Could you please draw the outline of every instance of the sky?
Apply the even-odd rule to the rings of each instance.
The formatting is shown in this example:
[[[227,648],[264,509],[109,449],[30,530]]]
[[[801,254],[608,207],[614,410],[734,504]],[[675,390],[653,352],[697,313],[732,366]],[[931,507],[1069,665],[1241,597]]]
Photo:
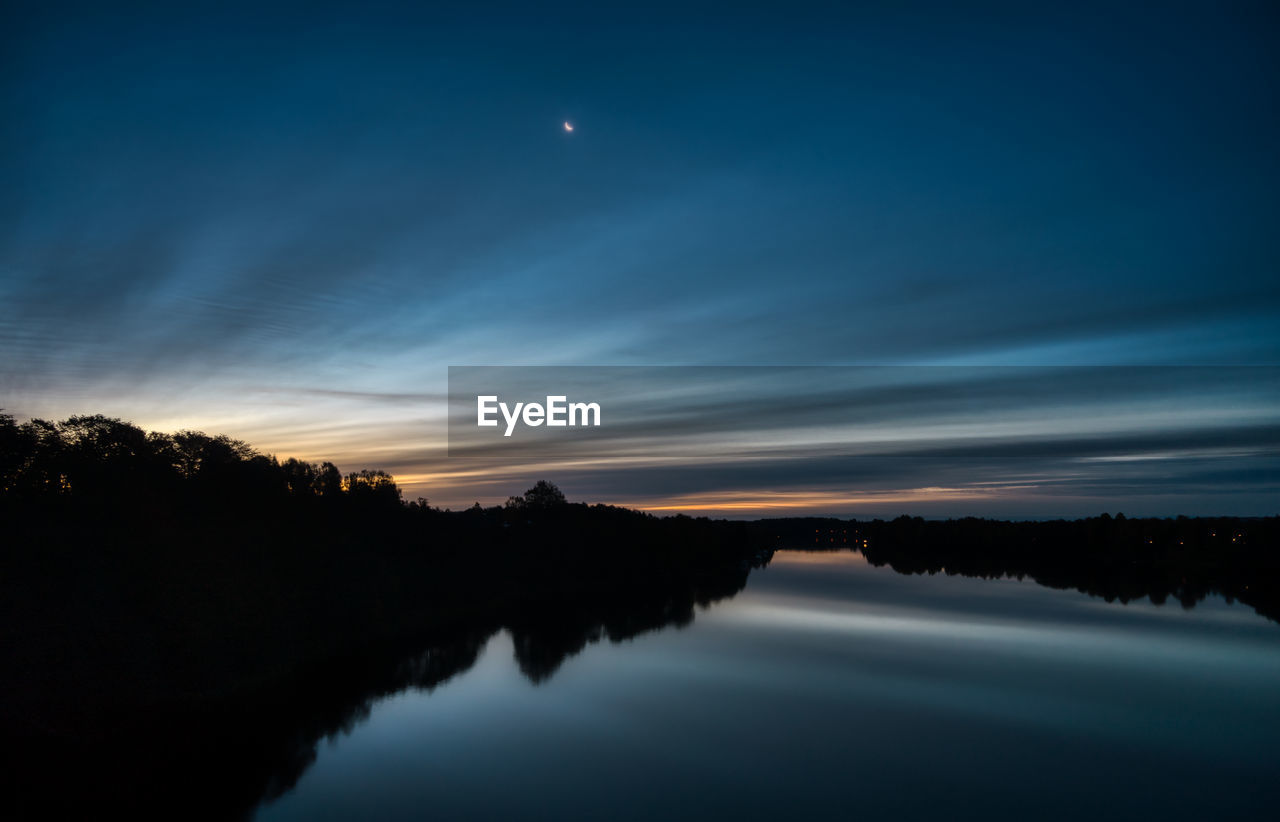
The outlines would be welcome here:
[[[1272,4],[1003,4],[997,3],[733,4],[89,4],[9,3],[0,49],[0,406],[20,419],[104,412],[153,430],[226,432],[272,454],[392,470],[407,495],[454,507],[499,502],[544,476],[578,499],[693,512],[1058,516],[1101,512],[1277,514],[1280,485],[1275,366],[1280,363],[1280,14]],[[678,460],[639,455],[610,443],[570,464],[462,460],[447,450],[448,367],[463,366],[886,366],[897,368],[1033,367],[1248,366],[1216,405],[1199,400],[1201,370],[1166,388],[1147,418],[1086,411],[1054,399],[1012,433],[996,396],[947,409],[957,449],[977,430],[990,449],[957,463],[909,447],[879,463],[832,418],[800,447],[770,424],[734,428],[736,452],[722,438],[682,439]],[[1009,465],[995,447],[1012,436],[1053,444]],[[719,398],[754,408],[767,399],[757,388]],[[1112,384],[1108,407],[1134,403]],[[802,410],[809,393],[776,395]]]

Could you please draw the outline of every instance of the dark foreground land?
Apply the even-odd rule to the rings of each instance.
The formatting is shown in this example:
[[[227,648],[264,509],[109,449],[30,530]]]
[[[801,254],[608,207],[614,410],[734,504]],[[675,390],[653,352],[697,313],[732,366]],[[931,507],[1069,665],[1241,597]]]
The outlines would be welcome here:
[[[899,572],[1028,577],[1047,585],[1113,598],[1178,599],[1186,608],[1213,591],[1245,602],[1273,620],[1280,618],[1277,518],[1142,520],[1105,517],[1072,522],[766,520],[753,524],[651,515],[605,506],[572,504],[545,482],[500,507],[449,512],[402,500],[390,476],[373,470],[342,476],[334,466],[277,461],[225,436],[148,434],[119,420],[96,417],[22,424],[0,415],[0,725],[12,763],[6,772],[4,816],[53,815],[62,810],[125,805],[147,815],[192,814],[191,797],[201,796],[209,818],[236,817],[291,786],[314,758],[317,741],[357,721],[378,697],[412,686],[429,688],[470,667],[489,637],[503,628],[512,634],[520,667],[534,683],[552,675],[564,659],[603,637],[616,641],[694,619],[695,607],[735,595],[775,548],[856,549]]]

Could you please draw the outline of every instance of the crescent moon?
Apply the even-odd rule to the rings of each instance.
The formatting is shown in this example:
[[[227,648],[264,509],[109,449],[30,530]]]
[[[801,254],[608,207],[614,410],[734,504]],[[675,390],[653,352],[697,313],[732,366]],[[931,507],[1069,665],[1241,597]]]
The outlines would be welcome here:
[[[571,132],[575,129],[567,120],[563,125],[566,132]]]

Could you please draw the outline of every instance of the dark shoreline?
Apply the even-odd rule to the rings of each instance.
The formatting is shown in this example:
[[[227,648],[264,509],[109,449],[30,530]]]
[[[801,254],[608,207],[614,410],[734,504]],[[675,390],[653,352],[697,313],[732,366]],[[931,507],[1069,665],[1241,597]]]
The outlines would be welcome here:
[[[1276,621],[1275,519],[1086,520],[1027,524],[984,520],[863,522],[820,519],[766,520],[750,523],[655,517],[606,507],[566,504],[510,521],[504,508],[455,513],[408,511],[395,529],[343,515],[315,521],[287,518],[250,539],[234,540],[224,526],[183,534],[177,519],[162,527],[125,519],[41,528],[33,525],[5,555],[6,647],[3,728],[20,764],[8,772],[9,796],[52,811],[114,806],[151,816],[183,797],[207,796],[208,818],[233,818],[290,788],[310,765],[318,741],[359,721],[376,699],[410,687],[428,689],[469,668],[488,639],[502,629],[512,633],[521,670],[535,684],[553,675],[563,661],[596,640],[621,641],[647,631],[691,622],[698,606],[736,595],[775,549],[861,550],[870,563],[900,572],[1022,578],[1120,601],[1173,598],[1188,608],[1214,591],[1238,599]],[[1235,550],[1223,551],[1210,536],[1228,524],[1238,536]],[[1124,535],[1158,533],[1164,542],[1130,544]],[[103,598],[124,579],[133,579],[127,597]]]
[[[485,514],[406,511],[374,522],[347,513],[310,520],[303,514],[285,516],[250,539],[234,537],[226,523],[193,534],[175,518],[163,526],[126,519],[44,527],[32,524],[4,556],[3,734],[20,757],[6,775],[7,795],[36,815],[110,806],[152,816],[182,797],[208,796],[207,818],[234,818],[291,786],[313,758],[316,742],[356,721],[375,698],[410,687],[431,687],[468,668],[486,641],[501,629],[513,633],[520,668],[535,684],[551,676],[565,659],[602,637],[618,642],[648,631],[692,621],[697,607],[736,594],[770,553],[749,527],[690,520],[664,521],[616,509],[568,505],[503,528]],[[424,516],[436,526],[422,531]]]

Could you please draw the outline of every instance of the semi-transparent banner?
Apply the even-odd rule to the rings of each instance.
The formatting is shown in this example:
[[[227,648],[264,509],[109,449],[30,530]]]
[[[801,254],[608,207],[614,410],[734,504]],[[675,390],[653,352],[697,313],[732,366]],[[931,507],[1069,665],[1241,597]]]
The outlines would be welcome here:
[[[1280,452],[1280,366],[1115,366],[1093,367],[971,366],[658,367],[640,366],[450,366],[448,452],[451,460],[590,463],[603,460],[620,467],[628,463],[717,461],[804,454],[966,458],[1067,457],[1095,460],[1143,460],[1165,455],[1274,456]]]

